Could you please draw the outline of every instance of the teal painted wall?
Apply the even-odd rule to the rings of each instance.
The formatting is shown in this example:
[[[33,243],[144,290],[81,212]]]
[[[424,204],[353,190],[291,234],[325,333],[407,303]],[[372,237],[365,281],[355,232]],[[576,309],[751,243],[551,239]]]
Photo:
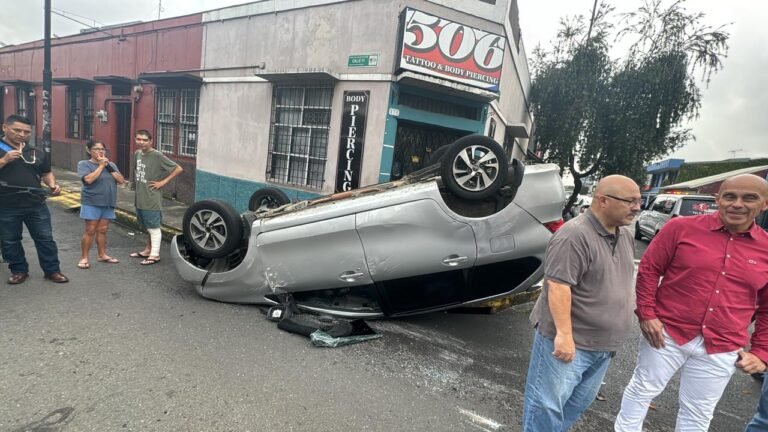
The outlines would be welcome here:
[[[387,113],[380,168],[379,181],[381,183],[390,181],[391,168],[393,161],[398,121],[407,121],[457,130],[465,131],[469,133],[483,134],[485,130],[485,123],[487,115],[488,104],[465,100],[456,97],[452,97],[422,89],[402,86],[396,83],[391,86],[388,113]],[[434,99],[460,103],[480,109],[481,115],[479,120],[475,120],[438,114],[400,105],[398,99],[401,88],[413,95],[422,95]],[[397,116],[390,114],[394,111],[399,112]]]
[[[195,201],[206,199],[221,199],[228,202],[239,212],[246,212],[249,200],[252,194],[257,190],[266,187],[272,187],[282,190],[291,200],[298,201],[315,198],[321,196],[320,194],[303,191],[273,184],[262,183],[228,177],[208,172],[198,169],[196,172],[195,197]]]

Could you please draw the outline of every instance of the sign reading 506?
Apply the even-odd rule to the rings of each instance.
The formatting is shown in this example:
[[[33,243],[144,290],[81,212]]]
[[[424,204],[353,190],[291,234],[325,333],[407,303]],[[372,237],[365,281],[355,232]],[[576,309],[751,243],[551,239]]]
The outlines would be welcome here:
[[[403,68],[446,78],[475,86],[498,91],[506,43],[505,37],[448,20],[419,11],[407,8],[402,23],[402,41],[400,67]]]

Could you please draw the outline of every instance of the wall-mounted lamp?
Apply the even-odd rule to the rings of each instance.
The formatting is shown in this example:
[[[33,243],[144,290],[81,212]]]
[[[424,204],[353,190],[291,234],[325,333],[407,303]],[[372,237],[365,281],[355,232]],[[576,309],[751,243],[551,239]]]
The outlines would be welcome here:
[[[30,96],[28,97],[35,97],[35,92],[36,91],[33,90],[29,91],[28,95]]]
[[[133,86],[132,91],[136,93],[142,93],[143,91],[143,87],[139,84]]]

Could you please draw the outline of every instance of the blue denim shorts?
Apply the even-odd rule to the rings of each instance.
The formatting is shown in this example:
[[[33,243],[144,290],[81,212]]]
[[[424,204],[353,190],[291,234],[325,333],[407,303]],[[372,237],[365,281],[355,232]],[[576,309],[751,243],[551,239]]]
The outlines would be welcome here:
[[[116,218],[115,211],[113,207],[97,206],[82,204],[80,208],[80,218],[86,220],[101,220],[99,219],[113,220]]]
[[[140,225],[148,229],[156,228],[160,228],[162,223],[162,212],[158,210],[147,210],[137,209],[137,219]]]

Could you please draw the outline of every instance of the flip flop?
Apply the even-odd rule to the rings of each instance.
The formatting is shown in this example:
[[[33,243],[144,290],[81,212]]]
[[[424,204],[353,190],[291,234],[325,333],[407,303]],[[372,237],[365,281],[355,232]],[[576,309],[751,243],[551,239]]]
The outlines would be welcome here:
[[[133,252],[135,253],[131,253],[129,256],[133,258],[140,258],[145,259],[149,258],[149,255],[144,254],[141,252]]]
[[[113,264],[120,263],[118,262],[120,261],[115,258],[107,256],[108,257],[100,258],[99,257],[98,261],[104,263]]]
[[[141,265],[153,265],[160,261],[160,258],[147,258],[140,262]]]
[[[88,261],[80,260],[82,261],[78,262],[77,267],[81,269],[89,269],[90,267],[90,265]]]

